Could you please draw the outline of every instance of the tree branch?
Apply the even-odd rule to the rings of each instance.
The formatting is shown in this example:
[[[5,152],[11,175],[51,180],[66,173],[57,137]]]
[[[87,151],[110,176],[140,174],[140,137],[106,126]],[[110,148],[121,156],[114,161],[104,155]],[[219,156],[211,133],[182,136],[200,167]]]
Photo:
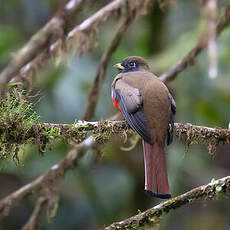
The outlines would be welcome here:
[[[20,200],[27,195],[34,193],[41,197],[50,199],[50,198],[60,185],[63,179],[66,172],[76,166],[78,159],[83,156],[87,149],[91,148],[95,142],[91,136],[85,140],[80,144],[76,146],[74,150],[69,152],[59,163],[55,165],[49,170],[47,172],[30,183],[22,187],[16,191],[1,200],[0,201],[0,220],[7,216],[8,216],[10,210],[13,204]]]
[[[30,130],[25,129],[24,131],[21,126],[21,131],[14,125],[14,127],[9,127],[12,133],[18,132],[18,135],[21,136],[21,133],[27,132],[24,140],[25,142],[31,138],[35,139],[35,144],[37,144],[36,139],[39,138],[46,141],[60,138],[59,139],[73,140],[79,143],[83,141],[87,137],[87,132],[91,132],[95,137],[97,141],[101,141],[109,139],[112,135],[117,134],[126,134],[131,130],[125,121],[111,121],[109,120],[90,122],[78,120],[75,124],[58,124],[44,123],[34,124]],[[214,128],[207,127],[203,126],[198,126],[190,124],[175,123],[174,134],[177,137],[181,138],[185,138],[189,144],[198,143],[207,145],[210,152],[214,151],[216,146],[230,143],[230,129]],[[0,126],[0,133],[4,133],[4,129],[3,131]],[[9,139],[11,136],[9,132]],[[10,140],[12,141],[12,137]]]
[[[39,225],[39,218],[42,212],[43,207],[46,205],[47,201],[47,199],[43,197],[39,197],[41,198],[38,198],[33,212],[30,217],[27,223],[23,226],[22,230],[32,230],[37,229],[37,228]]]
[[[188,144],[188,145],[193,144],[202,144],[206,145],[209,153],[212,154],[216,152],[216,147],[220,145],[230,144],[230,129],[224,129],[217,127],[213,128],[202,126],[198,126],[190,124],[187,124],[175,123],[174,135],[178,137],[183,137],[187,140]]]
[[[58,40],[64,36],[64,31],[67,24],[67,19],[71,17],[79,8],[84,0],[70,0],[60,11],[57,15],[52,18],[45,26],[36,33],[22,49],[18,51],[14,57],[0,74],[0,94],[4,96],[5,89],[8,82],[16,75],[20,74],[20,69],[24,66],[29,62],[38,56],[39,53],[50,44],[50,41],[54,42]],[[26,66],[29,68],[29,65]]]
[[[139,227],[147,225],[153,225],[159,222],[161,216],[167,213],[172,210],[176,209],[186,204],[191,203],[198,200],[212,200],[216,198],[225,197],[225,194],[229,193],[230,189],[230,175],[225,177],[218,180],[214,180],[206,185],[201,186],[191,190],[190,191],[171,199],[161,203],[150,209],[140,214],[134,216],[130,218],[113,224],[103,229],[106,230],[117,230],[139,229]]]
[[[91,47],[93,43],[94,45],[95,40],[96,39],[92,38],[92,33],[95,33],[95,31],[98,25],[112,15],[120,10],[122,6],[126,3],[128,5],[128,9],[132,9],[132,11],[136,11],[137,14],[142,15],[140,14],[145,14],[148,10],[151,3],[151,0],[138,0],[134,1],[120,0],[114,0],[102,8],[79,25],[75,27],[72,31],[69,32],[65,41],[65,47],[67,47],[67,52],[72,50],[73,52],[74,48],[78,48],[79,53],[85,52],[89,50]],[[127,11],[124,12],[127,13]]]
[[[194,64],[194,60],[200,53],[203,49],[207,47],[208,43],[208,41],[207,32],[205,31],[194,47],[180,60],[172,67],[166,72],[161,75],[160,78],[163,82],[168,82],[172,80],[181,72],[188,67],[193,65]],[[217,24],[216,35],[216,36],[220,35],[223,30],[229,25],[230,21],[230,6],[227,6],[225,10],[223,15],[220,18]]]

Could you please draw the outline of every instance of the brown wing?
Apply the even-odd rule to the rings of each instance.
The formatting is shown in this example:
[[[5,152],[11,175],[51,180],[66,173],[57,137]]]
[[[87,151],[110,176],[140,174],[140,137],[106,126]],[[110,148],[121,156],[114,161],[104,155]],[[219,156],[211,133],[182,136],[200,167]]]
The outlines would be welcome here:
[[[144,114],[143,111],[143,103],[142,99],[141,92],[140,90],[131,86],[125,82],[121,79],[118,79],[115,83],[113,90],[113,97],[117,99],[122,113],[124,116],[126,120],[132,129],[136,131],[144,140],[150,144],[152,144],[152,140],[150,131],[147,119]]]

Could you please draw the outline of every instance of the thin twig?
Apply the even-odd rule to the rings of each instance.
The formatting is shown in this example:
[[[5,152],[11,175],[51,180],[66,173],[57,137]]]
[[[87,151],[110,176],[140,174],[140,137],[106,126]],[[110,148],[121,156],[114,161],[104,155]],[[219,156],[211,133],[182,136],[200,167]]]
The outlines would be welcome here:
[[[110,44],[108,48],[106,49],[101,58],[94,81],[89,92],[88,96],[86,109],[82,119],[85,120],[89,120],[93,117],[98,99],[100,90],[105,79],[105,75],[107,67],[112,55],[115,51],[120,43],[121,39],[127,30],[129,26],[135,17],[136,16],[132,12],[128,12],[127,16],[125,17]]]
[[[43,197],[39,197],[37,200],[34,210],[29,219],[27,223],[23,226],[22,230],[32,230],[37,229],[37,228],[39,225],[39,218],[42,212],[42,210],[46,204],[47,203],[47,199]]]
[[[221,179],[212,181],[212,182],[202,186],[196,188],[191,190],[190,191],[169,200],[161,203],[152,208],[130,218],[113,224],[103,229],[106,230],[118,230],[139,229],[139,227],[147,225],[153,225],[159,222],[159,218],[164,214],[168,213],[170,211],[178,208],[186,204],[194,202],[198,200],[212,200],[218,198],[225,197],[228,192],[229,194],[230,188],[230,176],[227,176]]]
[[[172,80],[181,72],[189,66],[193,65],[195,57],[205,48],[206,48],[208,44],[207,34],[206,30],[205,32],[198,41],[196,45],[180,60],[172,67],[166,72],[161,75],[160,78],[162,81],[167,82]],[[227,6],[223,14],[218,21],[217,26],[216,36],[220,35],[221,32],[229,25],[230,21],[230,6]]]

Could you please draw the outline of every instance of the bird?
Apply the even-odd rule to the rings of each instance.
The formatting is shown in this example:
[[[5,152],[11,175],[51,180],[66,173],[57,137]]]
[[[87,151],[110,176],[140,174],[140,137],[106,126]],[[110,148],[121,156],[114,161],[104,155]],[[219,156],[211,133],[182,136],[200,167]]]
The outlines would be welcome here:
[[[171,144],[173,140],[174,116],[176,112],[176,104],[166,85],[155,75],[151,72],[148,64],[142,57],[136,56],[130,56],[123,59],[121,63],[115,64],[114,67],[118,69],[118,73],[112,82],[111,91],[112,100],[115,106],[123,115],[129,126],[141,136],[143,145],[145,172],[145,192],[151,196],[163,199],[167,199],[171,198],[171,194],[168,181],[165,150],[165,146]]]

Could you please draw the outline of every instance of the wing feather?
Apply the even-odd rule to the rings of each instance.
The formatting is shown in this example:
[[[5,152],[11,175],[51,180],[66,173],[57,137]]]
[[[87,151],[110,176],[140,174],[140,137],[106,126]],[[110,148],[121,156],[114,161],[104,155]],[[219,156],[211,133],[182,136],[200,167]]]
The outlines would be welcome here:
[[[147,119],[144,114],[143,109],[143,103],[142,99],[141,92],[140,90],[131,86],[124,82],[120,79],[115,85],[113,95],[115,95],[121,109],[121,111],[131,128],[137,132],[144,140],[150,144],[152,144],[153,143],[149,126]]]

